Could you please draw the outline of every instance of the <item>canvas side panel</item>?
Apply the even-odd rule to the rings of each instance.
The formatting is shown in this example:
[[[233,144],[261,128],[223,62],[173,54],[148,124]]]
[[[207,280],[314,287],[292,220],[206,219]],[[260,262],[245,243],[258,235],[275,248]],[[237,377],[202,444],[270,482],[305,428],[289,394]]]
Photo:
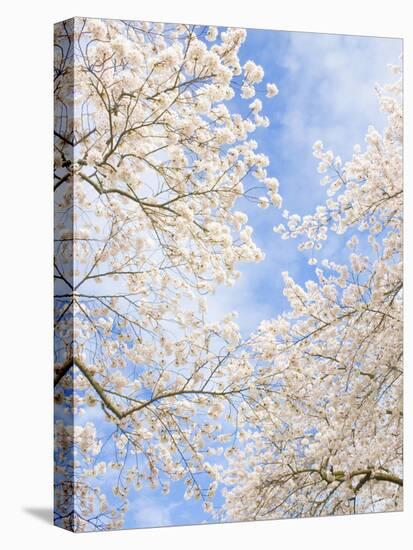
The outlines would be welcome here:
[[[54,456],[54,524],[69,530],[74,530],[75,487],[74,479],[75,471],[74,456],[73,359],[74,331],[73,298],[74,278],[74,242],[73,238],[74,198],[73,172],[75,135],[74,126],[74,33],[75,19],[56,23],[54,29],[54,263],[55,267],[54,282]]]

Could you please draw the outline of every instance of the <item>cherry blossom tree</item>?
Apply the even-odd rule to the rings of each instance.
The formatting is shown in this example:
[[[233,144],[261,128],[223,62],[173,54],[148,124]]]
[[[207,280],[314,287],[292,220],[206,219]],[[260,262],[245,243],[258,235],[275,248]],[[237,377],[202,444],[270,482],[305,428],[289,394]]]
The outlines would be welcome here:
[[[347,263],[334,261],[334,257],[324,260],[315,268],[315,278],[300,286],[285,272],[285,292],[290,310],[274,319],[263,321],[251,341],[252,354],[259,369],[255,386],[249,394],[251,406],[244,409],[243,423],[237,439],[243,443],[234,446],[226,452],[227,466],[221,468],[220,478],[226,485],[224,510],[216,516],[240,520],[344,514],[401,509],[403,480],[402,459],[402,380],[403,368],[402,293],[403,283],[402,250],[403,194],[402,177],[402,78],[378,91],[380,109],[387,116],[387,125],[382,134],[372,127],[367,130],[365,151],[356,145],[352,159],[345,164],[319,141],[314,144],[314,155],[319,161],[319,172],[326,174],[320,183],[327,186],[327,200],[311,215],[301,216],[284,212],[285,222],[274,229],[285,239],[296,238],[300,239],[299,250],[311,252],[310,265],[317,265],[322,244],[334,236],[339,248],[346,242],[351,251]],[[401,68],[392,66],[393,73],[398,74]]]
[[[378,90],[380,107],[389,121],[382,135],[372,127],[367,131],[365,151],[356,145],[352,159],[345,164],[319,141],[313,146],[328,197],[311,215],[301,216],[284,211],[285,222],[275,228],[283,239],[300,239],[299,247],[314,267],[315,279],[301,286],[284,273],[289,310],[272,320],[264,320],[250,338],[243,340],[233,311],[215,323],[208,320],[208,297],[221,285],[233,286],[239,277],[238,263],[262,261],[264,254],[256,245],[242,205],[249,201],[262,208],[282,206],[277,180],[267,174],[268,160],[251,137],[256,128],[269,126],[259,96],[274,97],[279,91],[273,82],[263,86],[264,70],[250,59],[241,66],[239,52],[247,33],[239,29],[76,18],[55,26],[55,513],[56,524],[76,531],[119,528],[135,492],[149,486],[167,495],[171,482],[184,481],[183,498],[200,500],[215,519],[255,519],[401,509],[403,480],[402,467],[402,131],[401,80]],[[324,241],[351,248],[347,262],[331,256],[318,263]],[[224,485],[224,508],[214,510],[214,494]],[[238,95],[247,102],[235,113],[231,100]]]
[[[198,26],[75,18],[55,26],[55,399],[56,403],[55,454],[55,507],[57,524],[73,530],[91,530],[121,527],[131,492],[144,486],[159,487],[166,495],[171,481],[186,480],[185,498],[201,498],[207,511],[217,487],[215,458],[236,435],[239,412],[248,400],[249,390],[256,386],[254,370],[232,312],[218,322],[207,322],[207,296],[220,284],[232,286],[239,276],[238,262],[259,262],[264,255],[254,242],[246,214],[235,208],[239,199],[251,201],[263,208],[282,205],[277,180],[267,175],[268,158],[257,151],[257,143],[250,136],[258,126],[268,126],[258,94],[277,95],[275,83],[262,88],[263,69],[250,60],[241,66],[238,53],[247,33],[240,29],[218,30]],[[237,93],[246,101],[244,114],[232,112],[228,104]]]

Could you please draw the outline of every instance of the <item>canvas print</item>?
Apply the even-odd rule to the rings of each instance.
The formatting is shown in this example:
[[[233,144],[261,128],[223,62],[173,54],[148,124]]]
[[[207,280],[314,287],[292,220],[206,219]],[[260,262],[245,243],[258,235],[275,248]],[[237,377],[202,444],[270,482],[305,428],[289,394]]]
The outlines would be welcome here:
[[[129,528],[369,513],[403,510],[403,420],[402,269],[403,180],[402,39],[221,27],[183,23],[164,23],[77,17],[55,24],[54,102],[55,202],[55,437],[54,524],[76,532]]]

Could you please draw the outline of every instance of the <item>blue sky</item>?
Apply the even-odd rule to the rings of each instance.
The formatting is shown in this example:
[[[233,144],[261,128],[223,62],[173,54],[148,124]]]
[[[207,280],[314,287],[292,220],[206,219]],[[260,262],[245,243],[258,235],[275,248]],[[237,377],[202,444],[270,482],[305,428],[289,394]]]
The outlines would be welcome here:
[[[320,176],[317,171],[317,160],[312,157],[312,145],[318,138],[345,160],[351,156],[353,145],[359,142],[362,146],[368,125],[372,124],[381,129],[385,120],[378,111],[374,85],[387,83],[392,78],[387,69],[387,63],[398,63],[402,48],[401,40],[393,39],[276,31],[248,30],[247,39],[240,51],[241,63],[251,59],[263,66],[265,73],[264,82],[276,82],[280,95],[268,100],[264,94],[258,95],[263,102],[263,113],[270,118],[270,128],[259,128],[253,136],[260,148],[270,159],[269,174],[278,178],[284,202],[281,210],[270,208],[263,210],[246,202],[237,204],[237,208],[248,213],[249,223],[254,229],[255,241],[266,254],[265,260],[257,264],[240,265],[241,278],[233,288],[220,288],[208,301],[210,319],[219,319],[229,311],[238,310],[238,322],[245,337],[256,328],[260,320],[276,316],[286,308],[281,273],[288,270],[299,283],[314,277],[314,268],[307,265],[308,257],[297,251],[297,240],[283,240],[273,232],[273,227],[282,221],[281,213],[284,208],[302,214],[312,212],[315,206],[323,202],[325,189],[319,185]],[[125,527],[148,527],[172,524],[176,525],[210,521],[211,517],[203,512],[201,502],[183,500],[183,482],[171,483],[171,493],[163,497],[160,492],[146,487],[139,493],[130,492],[130,508],[125,517]],[[345,261],[346,255],[338,245],[337,240],[331,239],[324,253],[338,261]],[[246,114],[250,101],[234,97],[229,109]],[[105,492],[109,495],[117,472],[108,473],[103,480]],[[96,408],[87,415],[87,420],[99,422],[102,417],[100,409]],[[97,460],[113,460],[113,449],[107,446]],[[87,421],[84,417],[78,420],[82,425]]]
[[[301,283],[313,277],[314,268],[307,265],[308,256],[297,252],[297,240],[283,240],[271,230],[281,222],[283,209],[302,214],[309,213],[325,200],[325,189],[318,184],[321,177],[317,170],[318,161],[312,156],[312,145],[318,138],[345,161],[351,157],[354,143],[363,146],[365,134],[369,123],[382,130],[385,120],[378,108],[375,84],[385,84],[393,79],[387,68],[387,63],[398,64],[403,42],[399,39],[260,30],[248,30],[247,38],[240,52],[241,62],[251,59],[263,66],[265,73],[264,82],[275,82],[279,89],[279,95],[271,99],[260,96],[263,102],[263,113],[271,119],[269,128],[258,128],[253,137],[270,160],[269,175],[279,178],[283,205],[280,210],[272,208],[261,210],[247,203],[242,205],[249,216],[249,223],[254,229],[255,241],[266,254],[265,260],[258,264],[240,265],[241,278],[233,289],[222,288],[209,302],[211,315],[219,317],[225,311],[236,309],[239,313],[238,321],[245,335],[254,329],[261,319],[272,317],[283,311],[287,304],[282,294],[283,285],[281,275],[282,271],[289,271],[296,280]],[[347,254],[333,237],[319,254],[319,258],[334,255],[335,260],[345,262]],[[235,107],[243,112],[251,100],[234,99]]]

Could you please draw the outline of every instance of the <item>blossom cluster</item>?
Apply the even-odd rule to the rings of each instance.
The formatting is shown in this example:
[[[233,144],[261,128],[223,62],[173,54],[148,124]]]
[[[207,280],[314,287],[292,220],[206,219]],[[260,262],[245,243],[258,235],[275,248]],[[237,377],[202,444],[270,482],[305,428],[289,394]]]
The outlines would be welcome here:
[[[303,216],[285,213],[288,225],[277,228],[284,238],[305,237],[300,250],[319,250],[329,231],[339,234],[352,233],[347,242],[350,252],[347,264],[325,259],[315,269],[315,278],[300,286],[288,273],[284,273],[284,292],[289,304],[288,311],[275,319],[263,321],[252,340],[255,363],[260,366],[262,377],[257,377],[256,406],[245,414],[245,444],[227,456],[229,464],[220,471],[220,478],[226,486],[223,517],[233,519],[292,517],[395,510],[402,509],[403,398],[402,393],[403,360],[402,297],[403,282],[402,249],[402,86],[400,80],[384,89],[379,98],[380,109],[387,114],[387,126],[382,135],[370,127],[367,132],[365,152],[357,145],[352,160],[344,164],[319,141],[314,144],[314,155],[320,161],[319,172],[334,172],[321,182],[329,185],[326,204],[318,207],[313,215]],[[368,233],[368,238],[362,242],[363,231]]]
[[[269,126],[258,97],[239,114],[228,106],[238,89],[242,99],[259,95],[264,69],[250,60],[241,66],[238,53],[246,37],[246,30],[231,28],[224,30],[183,25],[74,18],[71,28],[67,22],[56,27],[56,131],[55,135],[56,289],[55,301],[56,329],[56,408],[60,435],[56,441],[56,459],[59,469],[56,495],[62,491],[62,504],[71,490],[72,515],[65,509],[57,513],[77,530],[119,527],[132,491],[148,486],[168,493],[170,481],[182,480],[187,487],[185,497],[201,499],[208,510],[214,494],[215,465],[213,457],[223,452],[220,448],[235,429],[238,405],[242,403],[253,379],[253,371],[233,313],[216,322],[207,322],[207,297],[220,285],[233,286],[240,275],[236,265],[242,262],[259,262],[265,257],[254,241],[247,215],[236,207],[241,197],[264,208],[281,204],[277,180],[268,173],[268,159],[251,136],[258,126]],[[119,472],[110,496],[100,493],[101,479],[114,469]],[[109,437],[115,450],[112,462],[101,459],[102,442]],[[74,472],[67,461],[71,445],[75,448],[77,464]],[[268,97],[277,95],[277,86],[269,82],[266,88]],[[73,417],[80,422],[73,430]]]

